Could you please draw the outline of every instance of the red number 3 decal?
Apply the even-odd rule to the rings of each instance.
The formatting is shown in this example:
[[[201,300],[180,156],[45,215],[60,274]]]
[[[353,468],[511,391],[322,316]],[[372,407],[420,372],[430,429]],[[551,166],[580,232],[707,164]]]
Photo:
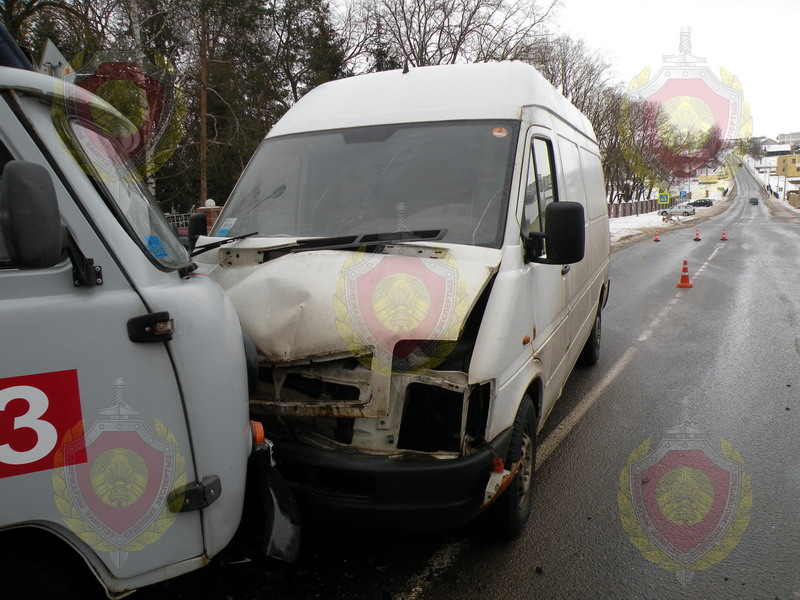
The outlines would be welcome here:
[[[77,371],[72,370],[0,379],[0,431],[0,478],[54,468],[53,459],[59,442],[70,428],[82,419],[78,386]]]
[[[48,397],[40,389],[29,386],[17,386],[0,390],[0,411],[4,410],[9,402],[16,399],[22,399],[28,402],[28,411],[14,418],[14,430],[26,428],[34,430],[37,440],[34,446],[28,450],[22,451],[14,450],[9,443],[0,444],[0,462],[15,465],[19,465],[37,461],[48,455],[56,446],[58,439],[57,429],[49,422],[41,419],[49,407]]]

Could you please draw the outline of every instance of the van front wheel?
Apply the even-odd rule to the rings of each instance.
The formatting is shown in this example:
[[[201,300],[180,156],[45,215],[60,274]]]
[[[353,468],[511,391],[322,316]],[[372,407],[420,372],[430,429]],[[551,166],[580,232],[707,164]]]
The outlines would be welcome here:
[[[534,405],[527,394],[522,400],[515,419],[505,465],[505,469],[510,469],[514,464],[519,463],[517,472],[507,488],[492,506],[494,530],[498,538],[508,540],[517,536],[522,530],[530,514],[535,476],[536,434],[536,423]]]
[[[583,366],[593,366],[598,362],[600,354],[601,332],[602,334],[601,313],[598,308],[592,329],[583,349],[578,359],[578,363]]]

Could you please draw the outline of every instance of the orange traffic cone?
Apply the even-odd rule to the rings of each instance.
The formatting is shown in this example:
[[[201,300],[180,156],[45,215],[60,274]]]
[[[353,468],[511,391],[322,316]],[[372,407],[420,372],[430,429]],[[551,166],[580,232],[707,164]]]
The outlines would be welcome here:
[[[693,241],[701,241],[701,239],[699,236],[699,229],[696,229],[695,237],[694,237]]]
[[[676,286],[678,288],[692,288],[694,284],[691,284],[689,280],[688,269],[688,264],[686,260],[683,261],[682,273],[680,281]]]
[[[652,241],[656,242],[660,242],[661,240],[659,238],[659,233],[660,232],[656,231],[654,240]]]
[[[724,227],[722,230],[722,235],[720,239],[720,241],[728,241],[728,239],[726,235],[726,230]]]

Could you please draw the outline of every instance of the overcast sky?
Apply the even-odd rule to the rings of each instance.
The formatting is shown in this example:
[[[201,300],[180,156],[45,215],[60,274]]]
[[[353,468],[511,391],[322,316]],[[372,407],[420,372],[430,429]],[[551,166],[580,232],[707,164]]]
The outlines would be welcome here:
[[[704,58],[718,78],[720,65],[739,78],[746,102],[750,104],[753,118],[753,134],[775,137],[779,134],[800,131],[800,0],[611,0],[563,0],[557,15],[557,29],[583,39],[589,46],[601,52],[613,66],[618,80],[627,85],[644,67],[650,67],[653,76],[663,64],[662,56],[678,54],[681,27],[691,27],[692,54]]]

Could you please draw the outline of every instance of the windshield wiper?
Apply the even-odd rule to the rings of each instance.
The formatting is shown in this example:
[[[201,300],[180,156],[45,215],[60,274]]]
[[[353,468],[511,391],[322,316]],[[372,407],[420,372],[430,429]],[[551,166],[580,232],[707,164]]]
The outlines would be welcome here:
[[[380,233],[375,233],[325,238],[314,238],[298,240],[295,246],[287,249],[291,252],[299,252],[312,250],[347,249],[371,248],[383,246],[395,242],[420,241],[435,241],[440,240],[447,234],[447,229],[435,229],[431,230],[403,231]]]
[[[220,240],[207,244],[201,246],[197,246],[191,254],[191,258],[212,249],[218,248],[226,244],[249,237],[256,235],[260,232],[252,232],[250,233],[244,234]]]

